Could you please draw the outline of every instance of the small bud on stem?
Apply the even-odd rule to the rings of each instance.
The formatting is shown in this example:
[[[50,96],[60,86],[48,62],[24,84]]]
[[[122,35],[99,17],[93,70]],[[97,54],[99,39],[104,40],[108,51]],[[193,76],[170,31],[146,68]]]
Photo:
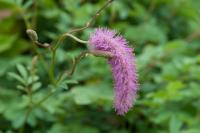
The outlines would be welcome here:
[[[26,32],[31,40],[34,42],[38,41],[38,37],[36,32],[35,31],[31,29],[27,29]]]
[[[32,42],[33,40],[33,43],[37,45],[45,48],[49,48],[50,46],[50,44],[46,43],[43,44],[38,41],[38,37],[36,31],[35,31],[31,29],[27,29],[26,32],[31,40]]]

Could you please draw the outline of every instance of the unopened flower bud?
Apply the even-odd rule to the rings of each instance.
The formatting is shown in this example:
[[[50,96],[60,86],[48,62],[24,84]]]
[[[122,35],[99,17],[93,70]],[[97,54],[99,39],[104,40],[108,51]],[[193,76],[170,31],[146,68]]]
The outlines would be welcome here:
[[[30,29],[27,29],[26,32],[31,40],[34,41],[34,42],[38,40],[38,38],[37,34],[34,30]]]
[[[44,43],[43,46],[45,47],[49,47],[51,45],[47,43]]]

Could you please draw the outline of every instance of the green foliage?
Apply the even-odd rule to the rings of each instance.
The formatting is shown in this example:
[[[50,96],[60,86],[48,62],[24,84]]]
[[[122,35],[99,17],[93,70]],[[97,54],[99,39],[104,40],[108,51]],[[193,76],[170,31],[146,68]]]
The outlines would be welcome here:
[[[49,43],[63,33],[68,31],[74,27],[81,27],[90,19],[92,14],[101,7],[104,1],[99,1],[85,0],[81,1],[69,0],[39,0],[34,4],[32,0],[0,0],[0,107],[0,132],[10,133],[18,132],[24,124],[24,132],[31,133],[41,133],[45,132],[50,133],[99,133],[103,132],[116,133],[127,133],[131,132],[142,133],[200,133],[200,89],[200,57],[199,53],[200,49],[200,1],[196,0],[116,0],[105,10],[98,17],[92,27],[85,30],[75,35],[84,40],[87,40],[91,31],[96,27],[103,26],[116,29],[128,39],[130,45],[135,49],[139,77],[140,89],[133,109],[123,117],[116,115],[112,106],[113,99],[114,95],[111,71],[105,59],[98,57],[88,56],[81,60],[76,69],[74,75],[70,78],[66,76],[71,69],[74,58],[87,47],[68,38],[63,42],[56,55],[56,60],[55,73],[48,71],[51,66],[50,55],[49,51],[38,47],[36,52],[40,52],[44,57],[44,60],[40,58],[37,60],[33,58],[36,53],[34,46],[26,34],[26,26],[30,26],[37,31],[38,35],[40,41]],[[30,113],[26,121],[26,114],[28,109],[34,107]],[[55,79],[51,77],[55,74]],[[49,95],[48,99],[43,99]],[[56,80],[58,82],[51,83]]]

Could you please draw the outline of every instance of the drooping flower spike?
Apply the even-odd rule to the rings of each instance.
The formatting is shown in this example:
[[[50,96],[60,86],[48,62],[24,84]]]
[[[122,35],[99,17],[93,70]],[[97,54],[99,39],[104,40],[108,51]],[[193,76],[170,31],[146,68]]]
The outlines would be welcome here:
[[[123,115],[128,112],[129,109],[132,108],[133,104],[133,100],[135,100],[137,89],[138,91],[138,80],[136,70],[135,62],[135,58],[133,52],[133,50],[129,47],[127,42],[123,37],[119,35],[114,31],[110,30],[106,28],[97,28],[90,36],[89,42],[91,50],[99,50],[104,51],[111,52],[114,56],[108,60],[108,61],[112,68],[112,72],[115,85],[115,92],[114,107],[118,115]]]

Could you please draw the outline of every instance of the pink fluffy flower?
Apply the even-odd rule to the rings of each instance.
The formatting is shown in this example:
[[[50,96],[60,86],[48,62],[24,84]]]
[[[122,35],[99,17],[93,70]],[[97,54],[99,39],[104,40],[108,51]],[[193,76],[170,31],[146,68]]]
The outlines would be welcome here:
[[[110,52],[115,56],[113,58],[109,59],[109,64],[111,65],[112,69],[113,76],[115,84],[115,94],[114,107],[116,111],[119,115],[123,115],[128,112],[128,111],[133,105],[133,100],[135,99],[137,90],[138,90],[138,82],[135,64],[135,60],[134,56],[133,51],[130,47],[128,47],[127,42],[123,37],[119,35],[114,31],[104,28],[98,28],[92,33],[90,37],[89,42],[91,49],[92,50],[100,50]]]

